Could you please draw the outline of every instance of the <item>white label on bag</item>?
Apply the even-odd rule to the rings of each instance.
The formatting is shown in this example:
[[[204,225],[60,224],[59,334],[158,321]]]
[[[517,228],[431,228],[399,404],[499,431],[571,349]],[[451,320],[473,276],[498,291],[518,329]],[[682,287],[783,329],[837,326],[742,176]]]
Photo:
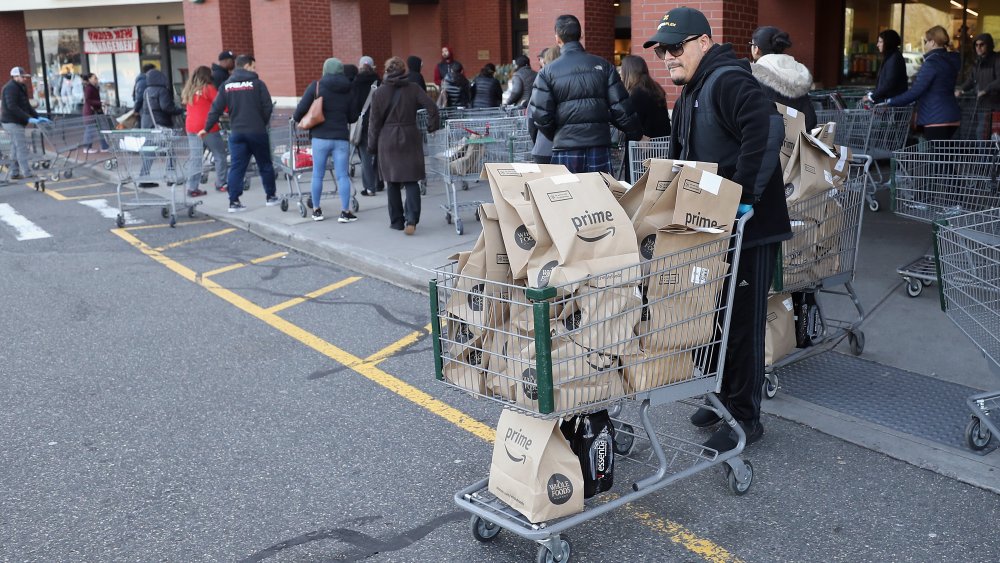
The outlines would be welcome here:
[[[710,279],[710,269],[701,267],[696,266],[692,267],[690,283],[694,284],[701,285],[708,283]]]
[[[674,168],[681,165],[684,166],[696,167],[696,161],[676,160],[673,166]]]
[[[833,177],[830,171],[824,169],[823,172],[825,181],[831,185],[833,185]]]
[[[786,107],[786,113],[793,118],[794,118],[798,116],[798,112],[799,111],[794,108],[790,107]]]
[[[705,191],[707,191],[718,197],[723,177],[706,172],[702,174],[699,186]]]
[[[562,174],[564,175],[552,176],[551,179],[552,183],[557,185],[571,183],[578,183],[579,181],[578,177],[573,174]]]
[[[784,300],[783,299],[782,303],[788,312],[793,310],[793,302],[792,298],[788,298]]]
[[[843,171],[846,164],[847,156],[847,148],[843,146],[840,146],[840,158],[835,166],[835,170],[839,172]]]
[[[513,163],[512,168],[517,172],[521,174],[534,173],[541,173],[540,168],[538,164],[532,163]]]

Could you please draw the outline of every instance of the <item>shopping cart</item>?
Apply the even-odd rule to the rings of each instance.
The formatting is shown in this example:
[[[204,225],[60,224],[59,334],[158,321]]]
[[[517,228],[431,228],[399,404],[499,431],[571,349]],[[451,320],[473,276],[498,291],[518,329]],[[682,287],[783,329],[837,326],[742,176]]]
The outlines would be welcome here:
[[[865,312],[853,286],[860,240],[864,202],[872,159],[866,155],[855,154],[849,164],[850,169],[843,186],[790,204],[788,210],[792,224],[793,238],[782,243],[781,257],[772,287],[775,293],[802,293],[798,314],[803,339],[810,346],[801,348],[765,367],[764,396],[774,398],[778,388],[778,370],[836,346],[846,335],[852,355],[859,355],[864,351],[865,335],[859,328],[865,318]],[[821,299],[823,295],[849,298],[858,313],[854,319],[837,319],[824,316]]]
[[[526,129],[526,120],[522,117],[500,117],[483,119],[452,119],[445,122],[443,129],[428,135],[429,165],[430,171],[441,176],[445,185],[447,202],[440,207],[446,212],[445,217],[447,224],[454,223],[457,235],[464,234],[464,227],[460,214],[462,210],[470,209],[477,210],[482,201],[475,200],[462,202],[458,201],[458,192],[468,190],[470,182],[478,182],[484,162],[515,162],[513,139],[520,137]],[[476,220],[480,220],[476,211]]]
[[[840,110],[857,108],[863,99],[867,94],[868,90],[864,88],[850,87],[844,87],[828,90],[818,90],[809,92],[809,98],[816,110]]]
[[[628,148],[628,158],[630,174],[630,182],[633,186],[638,181],[645,172],[645,161],[649,159],[665,159],[669,158],[669,136],[652,138],[645,141],[630,141]]]
[[[503,529],[540,544],[538,561],[568,561],[572,551],[564,532],[691,475],[721,465],[725,468],[731,490],[740,496],[753,484],[753,466],[739,457],[747,440],[744,432],[716,396],[721,384],[739,252],[746,215],[739,221],[734,234],[628,268],[590,277],[578,284],[537,289],[461,276],[455,263],[437,270],[430,289],[436,379],[529,416],[551,419],[608,408],[615,425],[615,484],[610,494],[586,500],[583,512],[550,521],[533,523],[489,492],[486,478],[455,492],[455,504],[472,514],[471,527],[475,540],[488,543]],[[651,421],[650,408],[677,402],[693,407],[711,406],[739,436],[735,450],[717,452],[692,440],[661,433]],[[705,265],[705,283],[643,302],[637,294],[630,305],[621,306],[623,296],[633,295],[653,279],[675,278]],[[686,312],[639,337],[630,329],[649,311],[662,307]],[[455,315],[456,304],[470,304],[462,309],[465,319]],[[621,416],[637,406],[638,418]],[[645,350],[670,350],[636,355],[641,344]],[[729,263],[729,269],[709,265]]]
[[[836,122],[835,144],[850,147],[852,151],[870,156],[875,161],[890,160],[894,151],[904,147],[910,128],[910,124],[913,108],[909,106],[905,107],[891,107],[880,105],[870,109],[825,110],[817,112],[817,123]],[[880,168],[877,164],[869,169],[870,180],[865,198],[871,211],[876,212],[881,208],[875,196],[877,190],[887,187],[888,183],[882,173]]]
[[[973,212],[1000,207],[1000,191],[997,186],[1000,172],[1000,142],[995,135],[994,140],[984,141],[961,140],[957,141],[925,141],[895,152],[892,164],[892,194],[894,210],[897,215],[927,223]],[[906,292],[911,297],[918,297],[924,288],[937,280],[936,260],[931,253],[927,253],[896,270],[906,283]]]
[[[955,138],[965,140],[988,140],[992,134],[995,126],[1000,124],[994,124],[994,114],[992,109],[980,106],[979,97],[973,94],[959,96],[958,101],[961,112],[961,118],[959,130]]]
[[[195,209],[202,201],[188,201],[186,183],[190,174],[196,174],[197,166],[192,166],[192,159],[196,164],[201,160],[203,148],[199,139],[193,139],[170,130],[135,130],[106,130],[101,132],[109,146],[113,156],[117,161],[116,169],[118,177],[116,192],[119,213],[116,218],[116,225],[121,229],[125,224],[125,214],[127,210],[143,207],[160,207],[162,218],[168,219],[171,227],[176,226],[177,208],[186,209],[188,217],[194,217]],[[148,194],[137,185],[144,182],[165,183],[170,189],[170,199],[166,200]],[[133,194],[122,194],[125,187],[131,187]]]
[[[313,166],[327,163],[314,163],[313,158],[309,131],[298,128],[295,122],[290,117],[285,123],[273,121],[269,132],[273,164],[277,174],[284,174],[289,191],[281,197],[280,209],[287,212],[291,200],[296,200],[300,215],[304,218],[313,207],[311,191],[311,175]],[[351,210],[356,213],[361,209],[352,183]],[[328,167],[334,180],[332,192],[322,192],[321,196],[332,196],[338,194],[338,187],[332,167]],[[306,174],[306,182],[310,189],[306,193],[300,188],[303,174]]]
[[[1000,207],[939,220],[934,222],[935,244],[942,311],[980,348],[992,369],[1000,375]],[[967,444],[976,451],[986,448],[993,434],[1000,434],[997,416],[1000,412],[1000,390],[973,395],[967,402],[973,416],[966,429]]]
[[[112,158],[109,153],[89,154],[85,152],[84,142],[88,136],[88,128],[91,132],[90,143],[99,143],[101,131],[114,130],[116,123],[112,116],[101,114],[102,115],[65,117],[46,122],[40,122],[37,126],[41,132],[48,149],[55,153],[50,163],[50,177],[53,182],[63,178],[68,179],[72,177],[75,169],[93,164],[103,164],[108,171],[113,167]]]

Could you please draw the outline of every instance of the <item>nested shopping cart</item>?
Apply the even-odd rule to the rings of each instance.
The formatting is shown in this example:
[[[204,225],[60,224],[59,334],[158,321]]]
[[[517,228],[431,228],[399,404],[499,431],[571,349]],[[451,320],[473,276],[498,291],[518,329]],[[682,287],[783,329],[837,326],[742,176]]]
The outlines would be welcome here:
[[[781,258],[772,286],[774,293],[802,293],[797,312],[802,339],[809,344],[765,367],[764,395],[772,399],[778,391],[778,370],[834,347],[846,337],[852,354],[859,355],[864,351],[865,337],[860,327],[865,318],[865,311],[853,286],[860,243],[864,204],[872,159],[866,155],[855,154],[849,163],[849,171],[843,185],[789,204],[788,210],[792,226],[793,238],[782,243]],[[828,318],[823,312],[822,295],[850,299],[858,315],[849,319]]]
[[[116,192],[119,213],[116,218],[116,225],[121,229],[126,223],[125,211],[143,207],[160,207],[162,217],[169,220],[170,227],[176,226],[178,209],[186,209],[188,217],[194,217],[195,209],[202,201],[191,201],[187,196],[186,183],[191,174],[200,174],[200,165],[203,148],[200,142],[171,130],[134,130],[107,130],[101,131],[117,163],[116,170],[118,177]],[[147,190],[138,188],[138,183],[165,183],[170,190],[169,200],[149,194]],[[131,188],[132,194],[122,193]]]
[[[84,150],[90,146],[85,144],[85,140],[91,144],[100,143],[101,132],[115,129],[116,123],[113,116],[102,114],[98,115],[71,117],[61,117],[49,122],[40,122],[37,126],[41,132],[46,146],[55,154],[48,165],[51,181],[57,181],[61,178],[70,179],[73,175],[75,169],[89,165],[100,164],[109,170],[114,166],[113,157],[108,153],[89,154]]]
[[[969,213],[1000,207],[1000,190],[997,185],[1000,174],[1000,141],[996,136],[991,140],[925,141],[895,152],[892,164],[892,195],[896,215],[927,223]],[[936,259],[928,252],[920,257],[898,268],[897,272],[906,283],[906,292],[911,297],[918,297],[924,288],[937,280]]]
[[[665,159],[669,158],[669,136],[658,137],[643,141],[629,141],[628,148],[628,158],[630,174],[629,181],[633,185],[639,180],[645,171],[645,161],[649,159]]]
[[[514,142],[526,129],[526,119],[520,116],[478,119],[452,119],[445,122],[442,129],[428,136],[429,167],[430,172],[441,176],[444,182],[447,202],[441,206],[445,213],[446,223],[455,225],[456,234],[464,234],[464,227],[460,214],[462,210],[476,210],[475,218],[479,221],[478,208],[483,200],[459,201],[458,193],[469,189],[470,182],[478,182],[484,163],[515,162]]]
[[[306,217],[313,204],[311,192],[311,176],[313,167],[317,165],[326,166],[327,163],[314,163],[309,131],[298,128],[292,118],[285,120],[273,120],[269,132],[273,163],[276,173],[285,176],[288,189],[287,193],[281,195],[280,209],[287,212],[290,201],[295,200],[301,217]],[[321,195],[325,197],[338,194],[339,188],[332,166],[330,175],[334,177],[333,190],[329,192],[324,191]],[[352,182],[351,207],[352,212],[359,212],[360,206]],[[301,185],[302,175],[306,175],[306,183],[310,188],[307,192],[303,192]]]
[[[989,140],[997,124],[994,120],[994,110],[987,104],[979,104],[980,97],[974,94],[967,94],[959,97],[958,102],[961,113],[961,118],[959,130],[954,138],[966,140]]]
[[[980,348],[993,371],[1000,375],[1000,207],[939,220],[934,223],[935,243],[942,311]],[[970,448],[978,451],[986,448],[994,434],[1000,434],[1000,390],[973,395],[966,401],[973,415],[966,429],[966,440]]]
[[[565,533],[571,528],[637,500],[679,480],[714,467],[725,467],[729,486],[736,495],[745,494],[753,482],[753,466],[740,458],[747,436],[715,395],[720,390],[731,312],[743,228],[752,213],[740,219],[733,234],[661,256],[636,266],[589,277],[576,284],[535,288],[496,282],[460,274],[456,262],[437,270],[429,286],[436,376],[440,381],[529,416],[551,419],[608,408],[614,424],[615,482],[609,494],[584,500],[584,512],[544,522],[532,522],[488,491],[489,479],[482,479],[456,492],[453,501],[471,514],[471,530],[476,541],[491,542],[503,528],[539,544],[537,561],[569,561],[572,548]],[[711,408],[738,434],[738,444],[734,450],[716,451],[687,438],[666,434],[653,425],[650,409],[672,403]],[[679,287],[663,280],[690,279],[693,272],[699,280]],[[651,292],[653,282],[672,287],[664,292]]]
[[[835,144],[850,147],[852,151],[870,156],[875,162],[889,160],[895,151],[904,147],[909,131],[913,108],[909,106],[903,107],[889,107],[882,104],[869,109],[822,110],[817,112],[817,122],[821,124],[828,122],[836,122]],[[878,190],[887,187],[887,183],[878,165],[869,168],[870,180],[865,198],[871,211],[876,212],[881,208],[875,195]]]

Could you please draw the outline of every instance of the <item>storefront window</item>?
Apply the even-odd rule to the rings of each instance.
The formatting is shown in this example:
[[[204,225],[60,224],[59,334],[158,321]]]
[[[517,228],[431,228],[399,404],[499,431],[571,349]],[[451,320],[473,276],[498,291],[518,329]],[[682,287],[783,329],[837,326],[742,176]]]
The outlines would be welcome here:
[[[45,82],[44,77],[45,71],[42,56],[41,47],[37,31],[29,31],[27,34],[27,41],[30,54],[29,65],[29,71],[32,75],[33,88],[31,101],[39,111],[49,111],[45,104]],[[53,93],[51,83],[49,93]],[[54,85],[58,89],[58,82]]]
[[[170,64],[172,72],[172,82],[175,95],[179,98],[184,84],[187,80],[189,72],[186,49],[186,35],[183,26],[170,26],[168,29],[168,45],[170,57]]]
[[[135,101],[133,97],[134,86],[141,69],[139,53],[119,53],[115,55],[117,74],[117,88],[119,105],[123,107],[130,107],[134,105]]]
[[[83,93],[83,85],[80,75],[82,71],[80,32],[76,29],[66,29],[64,30],[45,30],[41,31],[42,66],[50,87],[50,105],[54,113],[79,113],[82,107]],[[36,89],[36,92],[44,92],[44,89]]]
[[[160,29],[156,26],[143,26],[139,28],[140,30],[140,67],[147,64],[153,64],[157,69],[161,69],[161,46]]]
[[[89,72],[97,75],[99,82],[99,88],[102,102],[109,106],[117,106],[118,102],[116,92],[116,82],[114,69],[113,54],[93,54],[88,55],[89,63]]]

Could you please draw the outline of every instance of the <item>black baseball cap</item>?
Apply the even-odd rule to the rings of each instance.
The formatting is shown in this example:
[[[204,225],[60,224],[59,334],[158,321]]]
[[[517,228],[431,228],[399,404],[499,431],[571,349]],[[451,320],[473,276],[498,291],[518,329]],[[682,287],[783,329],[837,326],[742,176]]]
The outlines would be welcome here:
[[[231,51],[227,50],[221,52],[218,57],[218,60],[221,61],[229,59],[235,59],[235,54]]]
[[[692,36],[711,35],[711,27],[705,15],[700,10],[684,6],[670,10],[664,15],[657,27],[656,33],[642,45],[646,49],[659,44],[670,45],[679,43]]]

